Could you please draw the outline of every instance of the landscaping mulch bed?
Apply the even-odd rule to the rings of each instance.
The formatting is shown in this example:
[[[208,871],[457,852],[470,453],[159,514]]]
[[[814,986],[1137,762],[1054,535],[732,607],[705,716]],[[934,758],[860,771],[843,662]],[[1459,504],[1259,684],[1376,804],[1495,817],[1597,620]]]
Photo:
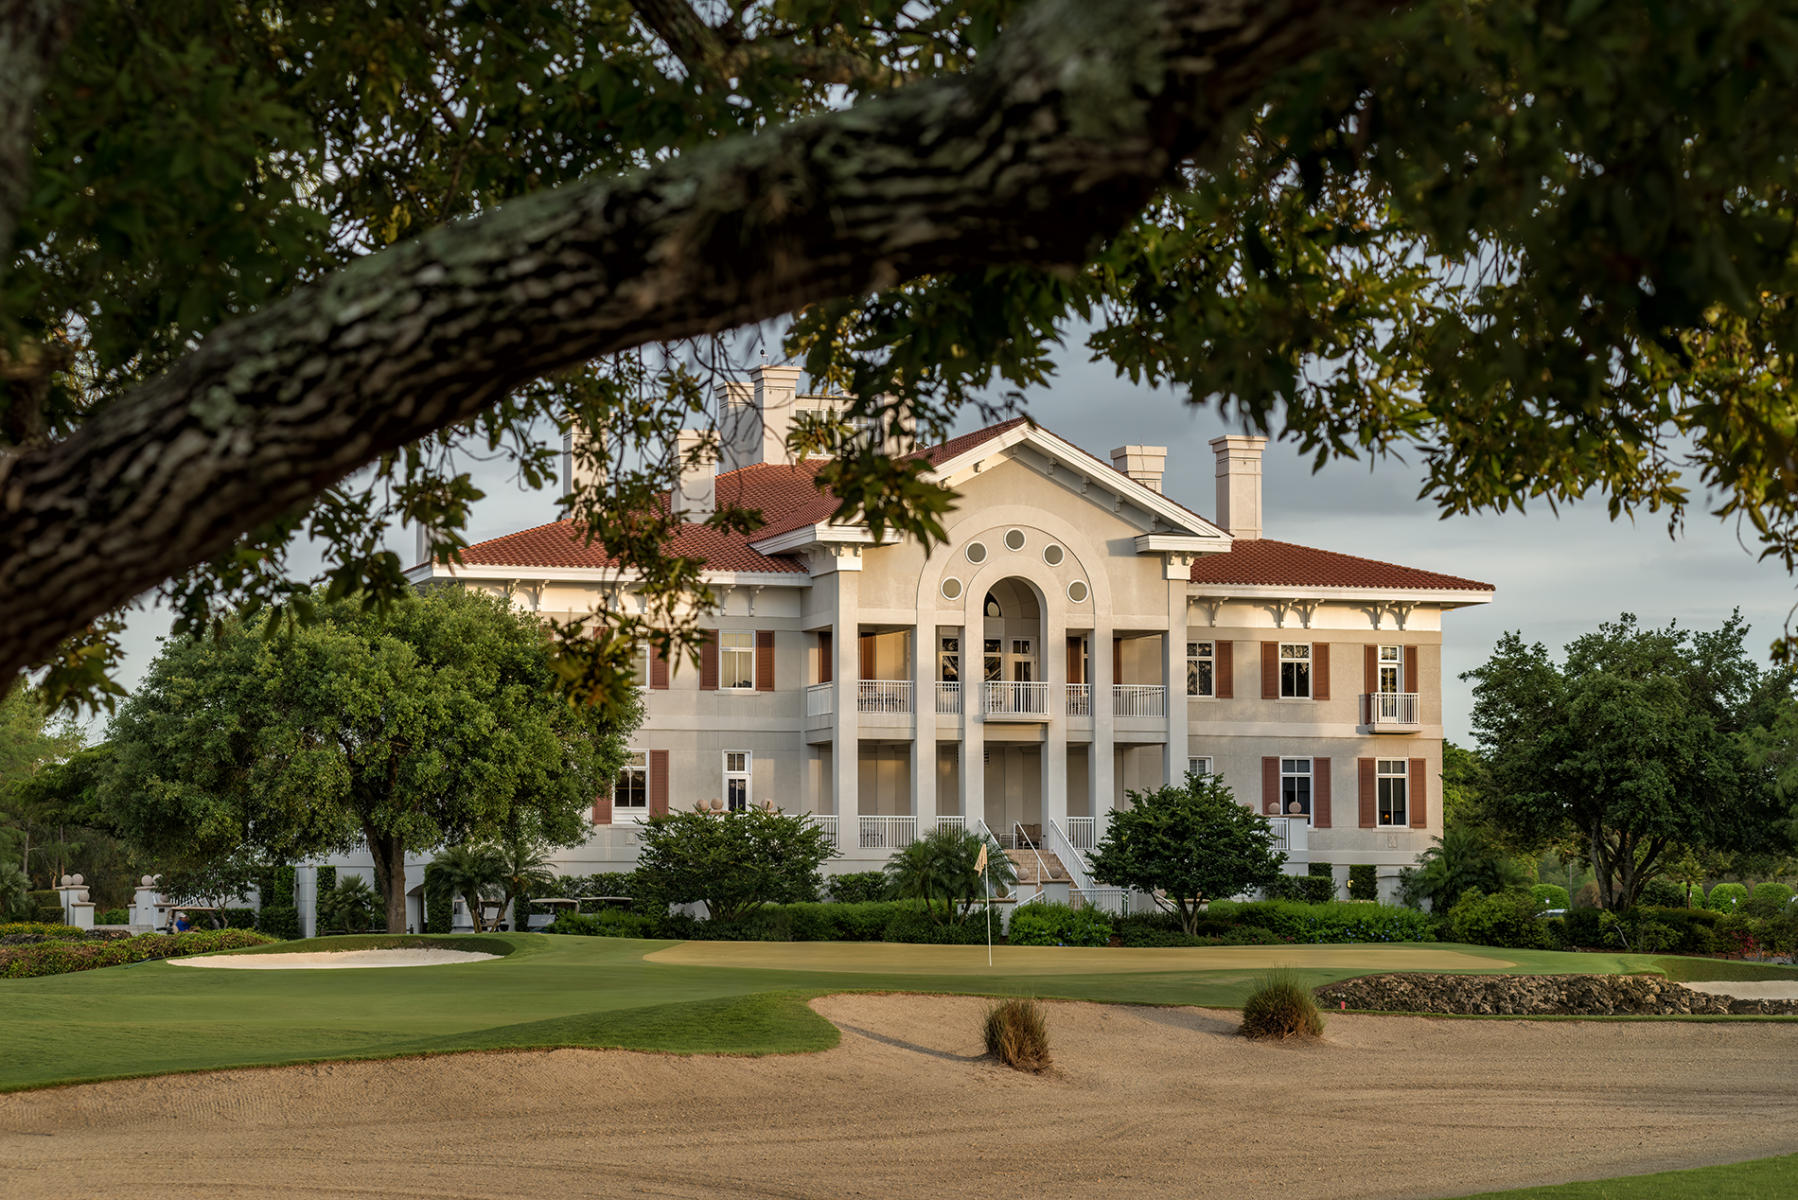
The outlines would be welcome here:
[[[1547,975],[1521,976],[1423,974],[1370,975],[1317,988],[1314,993],[1325,1008],[1386,1012],[1468,1015],[1792,1015],[1798,1014],[1798,1001],[1740,999],[1700,992],[1652,975]]]

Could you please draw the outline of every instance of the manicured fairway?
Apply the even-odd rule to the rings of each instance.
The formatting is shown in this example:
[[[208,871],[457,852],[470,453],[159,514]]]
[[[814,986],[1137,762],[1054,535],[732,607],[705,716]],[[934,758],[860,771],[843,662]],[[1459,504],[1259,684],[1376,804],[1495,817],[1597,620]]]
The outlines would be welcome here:
[[[305,942],[306,950],[402,944],[485,945],[510,952],[502,963],[362,971],[198,971],[155,962],[32,980],[0,980],[0,1090],[97,1079],[240,1066],[500,1048],[590,1046],[701,1053],[771,1053],[821,1049],[836,1044],[837,1031],[803,1003],[812,995],[855,990],[1022,995],[1143,1004],[1236,1007],[1275,959],[1312,985],[1375,971],[1457,969],[1514,973],[1653,971],[1663,961],[1647,956],[1507,951],[1461,946],[1279,947],[1134,951],[1001,948],[989,972],[982,948],[866,944],[680,943],[539,935],[496,935],[485,938],[349,938]]]
[[[1785,1200],[1798,1192],[1798,1154],[1738,1163],[1613,1179],[1479,1194],[1463,1200]]]

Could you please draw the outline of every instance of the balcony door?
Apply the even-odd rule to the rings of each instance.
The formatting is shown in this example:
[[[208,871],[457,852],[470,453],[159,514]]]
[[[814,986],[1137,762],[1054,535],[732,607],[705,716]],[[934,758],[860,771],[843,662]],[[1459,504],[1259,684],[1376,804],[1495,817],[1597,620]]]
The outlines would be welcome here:
[[[1038,681],[1038,668],[1034,637],[1013,637],[1006,639],[1005,664],[1005,675],[1010,682],[1029,683]]]

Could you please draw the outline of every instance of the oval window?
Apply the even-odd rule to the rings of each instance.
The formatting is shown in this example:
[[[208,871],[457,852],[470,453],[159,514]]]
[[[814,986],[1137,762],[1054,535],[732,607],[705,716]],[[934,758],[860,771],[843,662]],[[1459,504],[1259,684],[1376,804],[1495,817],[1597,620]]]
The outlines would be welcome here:
[[[1024,549],[1026,538],[1024,531],[1015,528],[1006,532],[1003,540],[1007,549],[1015,552]]]
[[[965,555],[969,562],[978,564],[984,562],[988,555],[987,547],[981,542],[975,541],[968,544],[965,550]]]
[[[1089,589],[1087,584],[1083,581],[1076,580],[1069,584],[1067,591],[1068,598],[1074,603],[1078,604],[1086,602],[1089,596]]]
[[[1059,566],[1063,561],[1065,556],[1063,548],[1059,544],[1051,543],[1044,548],[1043,555],[1044,561],[1051,566]]]
[[[944,597],[950,600],[959,599],[963,591],[962,583],[957,579],[952,577],[944,579],[941,585],[941,592]]]

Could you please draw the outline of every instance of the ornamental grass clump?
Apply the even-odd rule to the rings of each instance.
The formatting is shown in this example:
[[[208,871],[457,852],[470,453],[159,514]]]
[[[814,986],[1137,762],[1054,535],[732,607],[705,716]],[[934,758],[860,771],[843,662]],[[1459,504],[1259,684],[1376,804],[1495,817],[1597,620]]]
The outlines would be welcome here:
[[[1039,1073],[1051,1066],[1044,1009],[1034,998],[1012,998],[997,1003],[987,1013],[984,1029],[984,1039],[987,1052],[1002,1063],[1020,1071]]]
[[[1322,1035],[1324,1023],[1312,992],[1293,973],[1277,971],[1266,975],[1245,1003],[1239,1033],[1244,1037],[1260,1039],[1316,1038]]]

